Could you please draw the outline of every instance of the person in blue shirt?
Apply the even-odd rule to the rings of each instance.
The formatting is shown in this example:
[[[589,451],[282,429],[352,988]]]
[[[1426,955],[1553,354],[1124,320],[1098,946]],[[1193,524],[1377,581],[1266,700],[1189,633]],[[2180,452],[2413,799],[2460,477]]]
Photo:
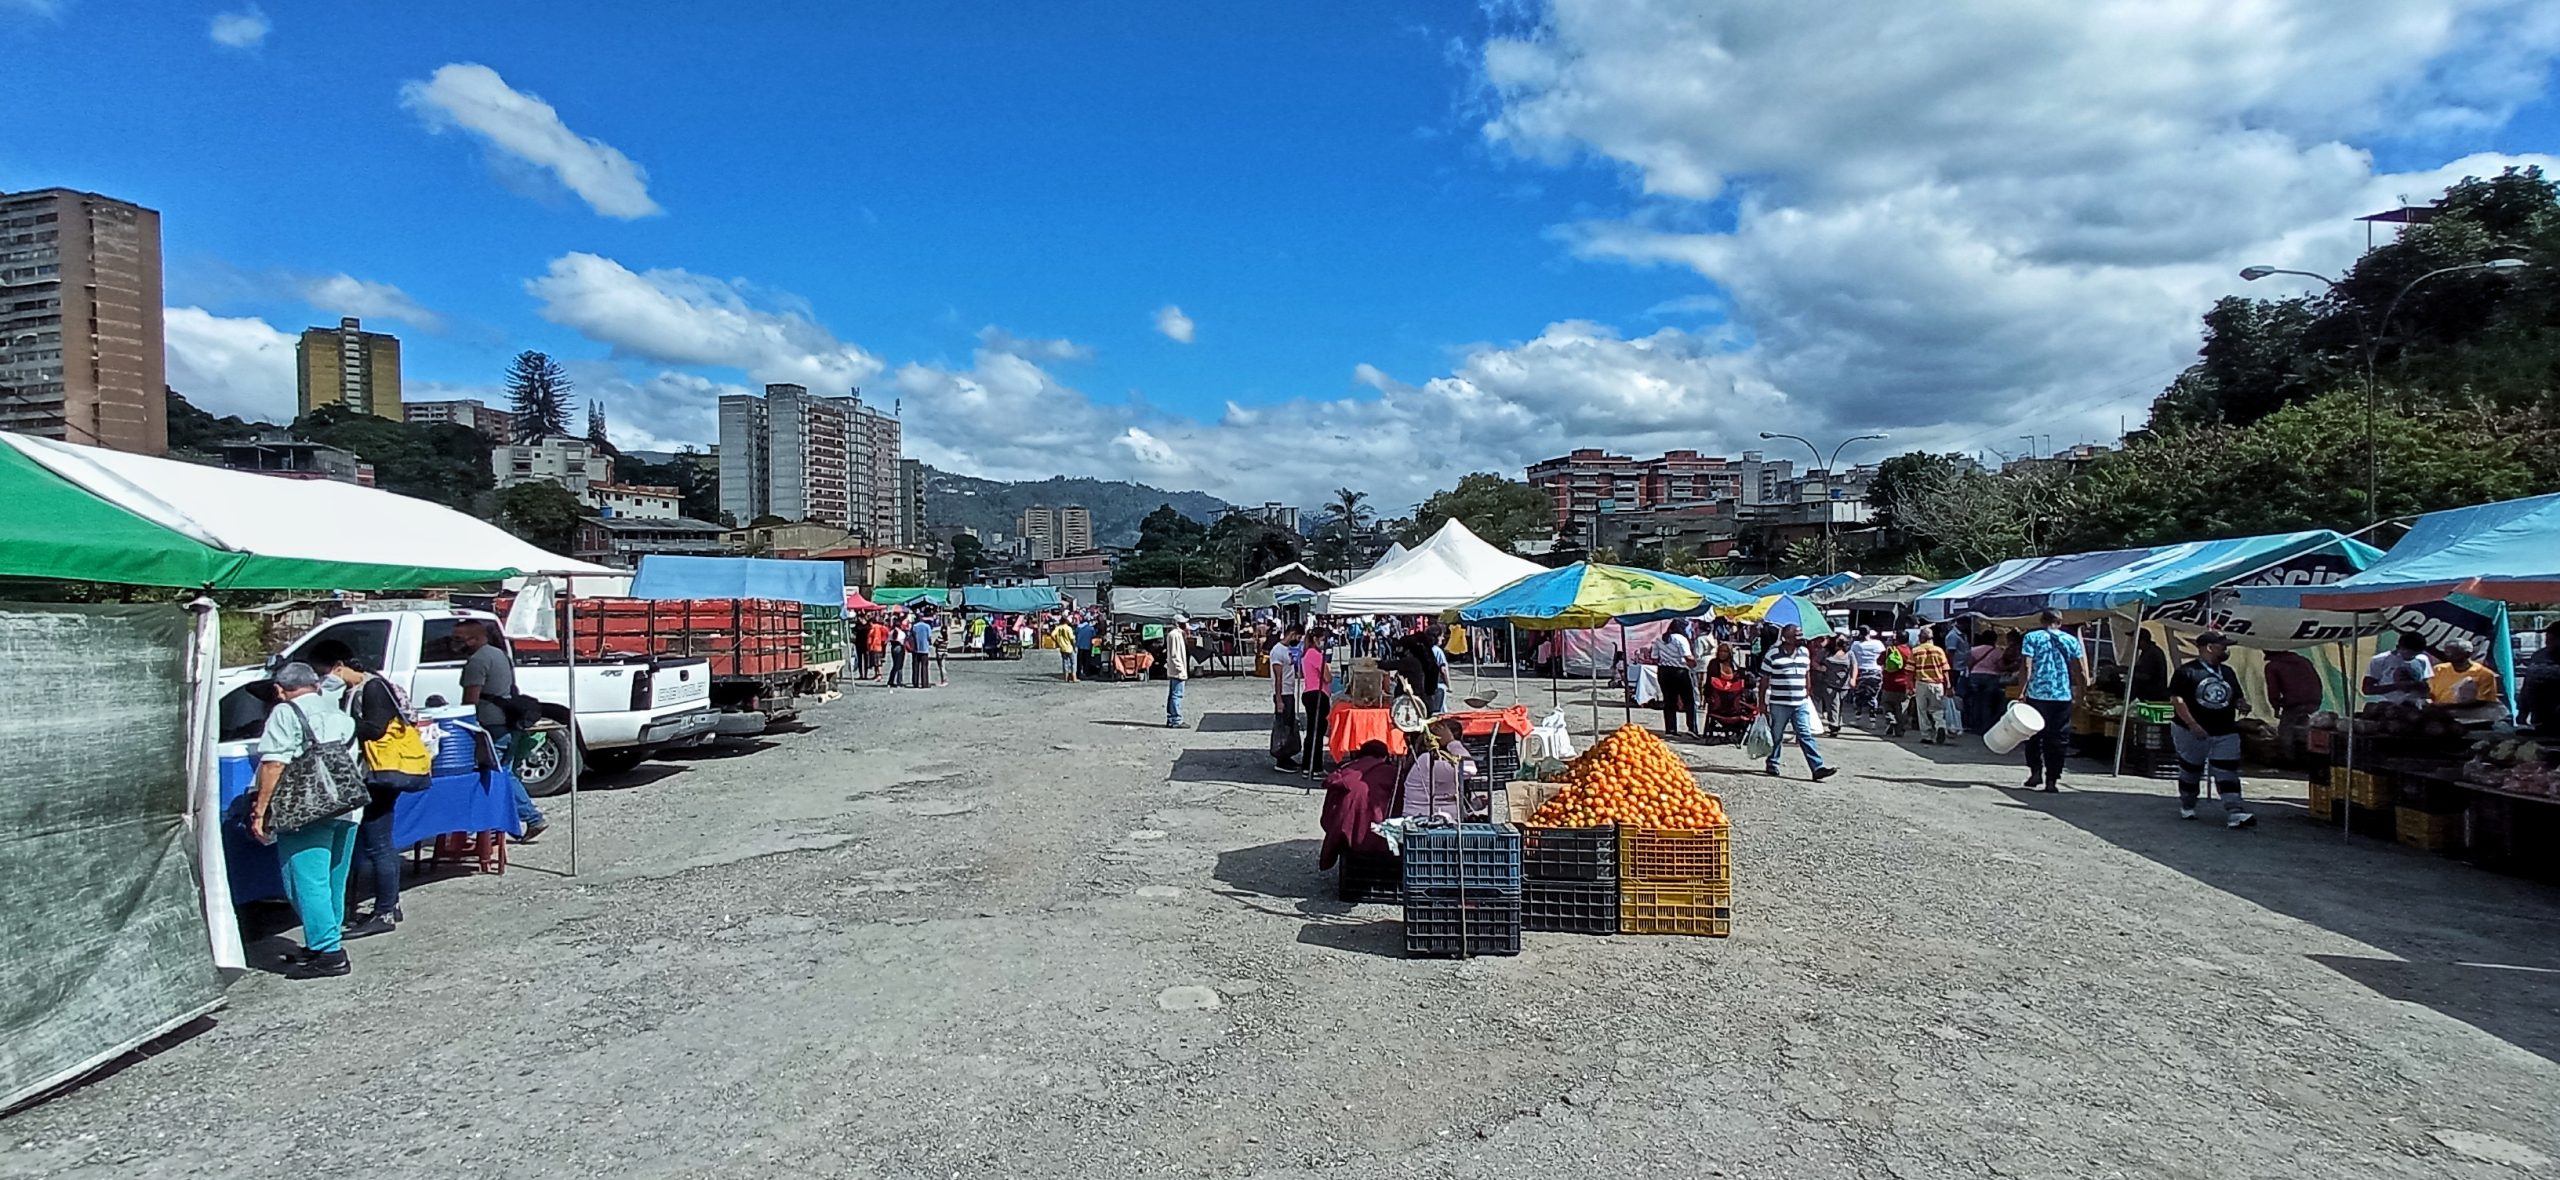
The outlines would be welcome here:
[[[912,670],[911,687],[926,688],[931,686],[930,661],[933,650],[934,622],[930,613],[919,612],[910,630],[909,664]]]
[[[2085,650],[2078,638],[2061,629],[2062,615],[2050,607],[2040,612],[2040,628],[2023,636],[2020,653],[2025,663],[2024,702],[2043,718],[2043,730],[2022,744],[2028,774],[2024,788],[2050,793],[2058,791],[2063,772],[2074,699],[2086,686]]]
[[[1096,622],[1089,616],[1079,618],[1074,631],[1076,657],[1083,674],[1098,677],[1101,672],[1098,668],[1091,666],[1091,657],[1097,632]]]

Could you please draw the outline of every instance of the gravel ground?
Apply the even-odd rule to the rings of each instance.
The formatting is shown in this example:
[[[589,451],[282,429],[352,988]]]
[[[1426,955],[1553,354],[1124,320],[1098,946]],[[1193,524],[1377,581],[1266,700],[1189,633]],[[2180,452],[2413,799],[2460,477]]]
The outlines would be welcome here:
[[[1853,734],[1831,748],[1847,772],[1823,785],[1750,775],[1736,749],[1683,747],[1737,820],[1736,934],[1730,940],[1532,935],[1519,958],[1405,961],[1394,907],[1338,904],[1314,869],[1316,793],[1267,767],[1258,682],[1195,682],[1196,730],[1161,729],[1161,686],[1059,685],[1035,661],[952,664],[950,688],[927,692],[859,688],[758,750],[650,765],[580,799],[579,877],[561,825],[502,877],[455,877],[416,887],[400,933],[353,944],[354,977],[300,984],[252,971],[213,1021],[104,1077],[0,1123],[0,1177],[350,1176],[1055,1177],[2510,1177],[2560,1172],[2560,892],[2317,826],[2276,786],[2254,832],[2177,821],[2166,784],[2088,777],[2058,797],[2015,792],[2018,772],[1971,747],[1921,748]]]

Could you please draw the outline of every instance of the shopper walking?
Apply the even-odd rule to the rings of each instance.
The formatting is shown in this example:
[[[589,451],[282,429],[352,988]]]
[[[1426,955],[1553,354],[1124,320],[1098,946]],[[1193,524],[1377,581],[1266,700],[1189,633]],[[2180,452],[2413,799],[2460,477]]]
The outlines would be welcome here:
[[[1655,665],[1664,720],[1664,733],[1667,737],[1680,733],[1680,721],[1685,717],[1690,736],[1700,736],[1695,670],[1699,667],[1695,650],[1686,633],[1689,623],[1685,620],[1672,620],[1654,643],[1650,654]]]
[[[2227,829],[2254,825],[2255,817],[2243,805],[2240,769],[2241,743],[2237,726],[2238,712],[2245,707],[2237,676],[2227,665],[2229,638],[2222,633],[2208,631],[2198,637],[2199,657],[2181,666],[2171,677],[2168,689],[2177,724],[2170,734],[2180,765],[2180,817],[2194,819],[2203,779],[2209,769],[2221,800]]]
[[[1910,676],[1918,733],[1923,744],[1945,744],[1952,735],[1945,718],[1951,667],[1946,649],[1940,644],[1937,633],[1924,629],[1919,643],[1910,649],[1905,667]]]
[[[933,657],[936,630],[931,614],[919,612],[908,630],[909,659],[912,670],[911,687],[922,689],[931,687],[931,669],[929,665]]]
[[[1185,691],[1190,673],[1188,616],[1177,613],[1163,636],[1165,675],[1168,683],[1166,702],[1166,724],[1168,728],[1184,729],[1183,707]]]
[[[1054,621],[1046,637],[1049,645],[1057,651],[1060,657],[1062,678],[1065,682],[1073,683],[1078,681],[1079,650],[1076,637],[1076,629],[1062,616]]]
[[[1882,659],[1888,647],[1867,628],[1859,628],[1849,647],[1855,669],[1854,697],[1853,704],[1858,720],[1872,718],[1878,711],[1882,692]]]
[[[1286,629],[1264,654],[1271,683],[1274,714],[1269,749],[1276,769],[1295,773],[1299,768],[1300,738],[1298,720],[1302,679],[1298,658],[1304,632],[1293,624]]]
[[[1972,646],[1965,659],[1966,675],[1963,685],[1963,720],[1966,732],[1976,734],[1986,733],[1998,719],[2004,699],[2003,680],[2006,669],[2006,657],[1998,630],[1985,628],[1979,632],[1979,641]]]
[[[1759,659],[1759,686],[1761,710],[1770,718],[1772,743],[1763,768],[1768,775],[1777,776],[1790,730],[1810,767],[1812,781],[1821,782],[1833,776],[1837,770],[1824,762],[1816,740],[1811,695],[1812,656],[1797,625],[1788,625],[1782,630],[1777,644]]]
[[[2061,629],[2062,614],[2050,608],[2040,611],[2039,628],[2023,636],[2020,649],[2024,670],[2024,701],[2040,715],[2044,728],[2022,744],[2028,775],[2024,789],[2057,792],[2062,778],[2074,700],[2086,686],[2085,650],[2078,638]]]
[[[1330,704],[1330,661],[1326,648],[1332,637],[1323,627],[1307,632],[1299,654],[1300,703],[1305,732],[1305,767],[1312,777],[1322,779],[1329,738]]]
[[[309,664],[297,662],[280,667],[271,680],[278,698],[261,734],[254,800],[250,808],[251,835],[274,845],[286,895],[303,927],[304,951],[286,974],[301,979],[347,975],[352,967],[342,948],[346,890],[356,842],[360,804],[350,803],[345,813],[300,821],[292,829],[270,829],[269,807],[290,766],[298,773],[358,783],[360,774],[353,752],[357,721],[318,693],[320,676]]]
[[[1842,732],[1857,675],[1847,639],[1835,635],[1826,638],[1817,649],[1820,659],[1815,673],[1818,713],[1828,736],[1836,737]]]
[[[911,625],[903,615],[892,615],[888,640],[889,670],[886,683],[888,687],[899,687],[904,685],[909,654]]]

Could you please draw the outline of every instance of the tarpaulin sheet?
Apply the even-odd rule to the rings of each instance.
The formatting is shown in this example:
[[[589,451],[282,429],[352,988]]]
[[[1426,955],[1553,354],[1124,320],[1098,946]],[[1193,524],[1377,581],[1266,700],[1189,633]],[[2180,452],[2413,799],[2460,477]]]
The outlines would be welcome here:
[[[830,561],[650,555],[643,557],[632,581],[630,597],[657,600],[700,599],[760,599],[839,607],[846,602],[843,564]]]
[[[2266,567],[2301,556],[2325,552],[2343,554],[2360,569],[2380,552],[2329,530],[2305,532],[2187,543],[2150,548],[2013,559],[1945,584],[1916,599],[1914,609],[1923,619],[1946,620],[1969,614],[1997,619],[2028,618],[2047,608],[2078,615],[2129,613],[2146,605],[2192,597]]]
[[[1223,618],[1229,613],[1226,604],[1235,591],[1233,587],[1165,588],[1113,586],[1109,593],[1109,610],[1115,616],[1128,619],[1169,621],[1178,613],[1197,619]]]
[[[2355,576],[2304,591],[2303,605],[2334,610],[2378,609],[2437,599],[2458,593],[2510,602],[2548,602],[2560,599],[2560,493],[2429,513],[2419,518],[2391,550]]]
[[[960,594],[966,610],[996,613],[1025,613],[1061,607],[1061,599],[1055,586],[993,587],[992,586],[965,587]]]
[[[0,605],[0,915],[0,1106],[3,1110],[109,1060],[218,1006],[221,993],[197,896],[186,775],[188,617],[176,605]]]

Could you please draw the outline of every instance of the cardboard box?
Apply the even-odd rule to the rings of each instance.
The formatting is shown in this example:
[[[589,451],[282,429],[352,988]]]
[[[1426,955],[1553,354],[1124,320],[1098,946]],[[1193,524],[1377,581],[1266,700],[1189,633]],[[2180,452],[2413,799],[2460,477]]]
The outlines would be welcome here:
[[[1541,807],[1562,791],[1569,784],[1528,781],[1512,781],[1505,789],[1509,822],[1517,826],[1527,826],[1530,818]]]

